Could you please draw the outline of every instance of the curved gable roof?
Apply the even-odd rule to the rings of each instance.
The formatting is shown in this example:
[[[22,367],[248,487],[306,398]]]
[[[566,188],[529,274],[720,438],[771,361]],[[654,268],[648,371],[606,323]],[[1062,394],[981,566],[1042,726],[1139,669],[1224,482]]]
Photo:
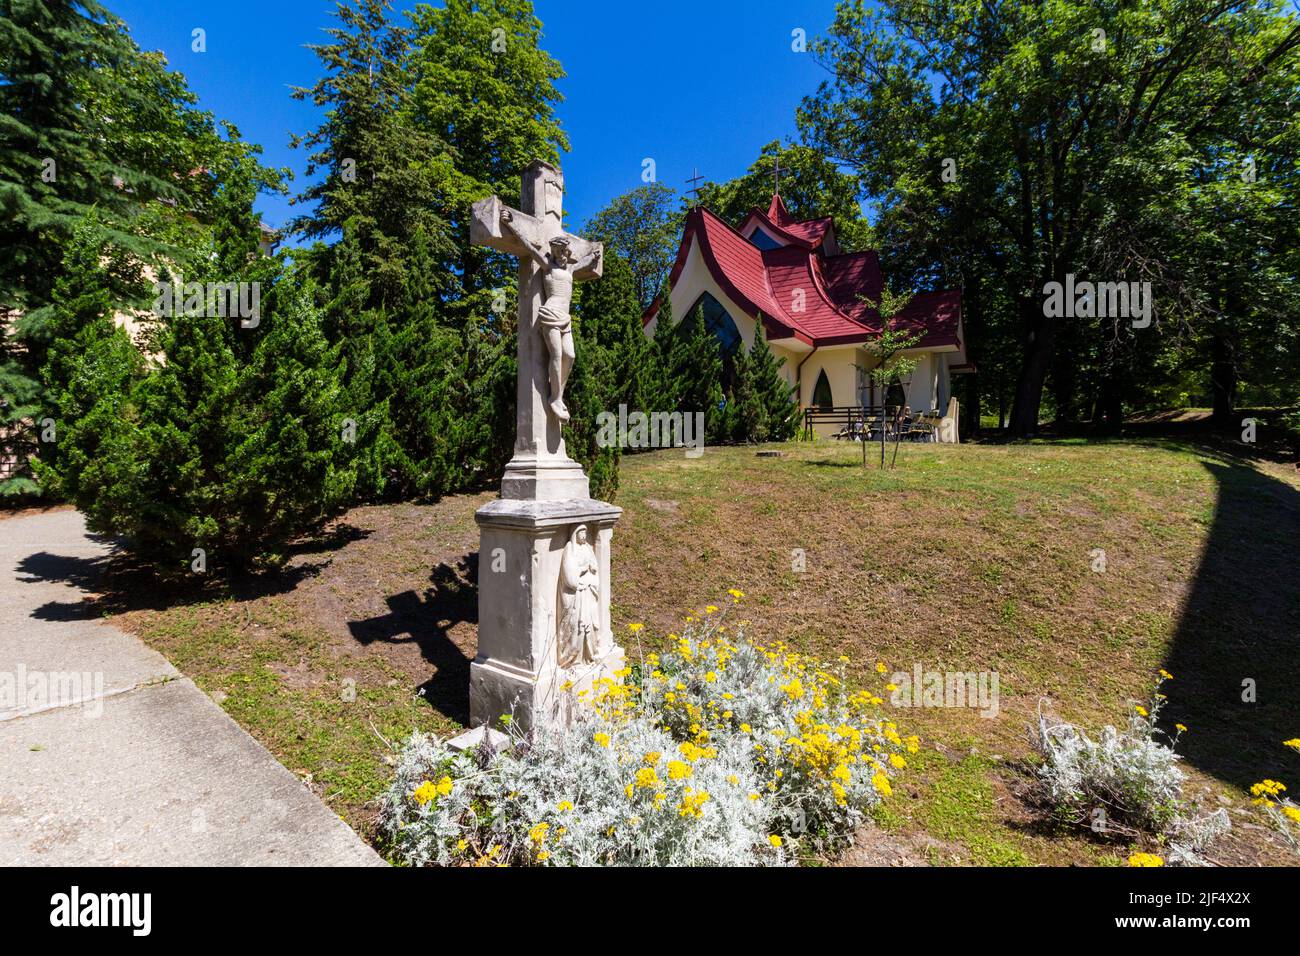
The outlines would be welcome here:
[[[824,242],[833,225],[833,217],[825,217],[801,222],[793,219],[778,193],[773,198],[766,214],[757,208],[752,209],[738,231],[743,235],[749,234],[751,225],[756,224],[762,225],[768,232],[787,244],[814,250]]]
[[[881,331],[879,313],[864,298],[878,300],[883,284],[878,254],[873,251],[825,257],[802,242],[763,251],[705,207],[697,206],[688,212],[677,257],[669,278],[670,287],[675,287],[686,264],[693,243],[698,243],[701,258],[718,287],[753,319],[762,314],[768,339],[794,338],[814,346],[862,342]],[[917,347],[960,346],[960,291],[947,291],[916,294],[899,314],[894,325],[923,333]],[[779,216],[788,216],[778,196],[773,199],[773,209]],[[648,321],[658,310],[658,299],[646,311],[642,321]],[[767,217],[755,210],[752,216]]]

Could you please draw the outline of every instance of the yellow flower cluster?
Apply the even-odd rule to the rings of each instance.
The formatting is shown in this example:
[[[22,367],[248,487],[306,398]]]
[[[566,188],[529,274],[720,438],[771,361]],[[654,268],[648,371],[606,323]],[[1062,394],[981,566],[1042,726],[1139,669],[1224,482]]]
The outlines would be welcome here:
[[[638,770],[635,777],[635,787],[643,789],[654,789],[661,786],[661,782],[656,771],[653,767],[643,767]]]
[[[1284,783],[1270,779],[1266,779],[1253,785],[1250,790],[1254,804],[1262,807],[1292,848],[1300,852],[1300,831],[1292,832],[1295,825],[1300,823],[1300,808],[1291,798],[1282,796],[1288,789]],[[1280,742],[1284,746],[1300,752],[1300,738],[1294,738]]]
[[[585,743],[614,771],[627,803],[607,829],[611,839],[639,829],[641,840],[656,827],[707,827],[715,814],[728,813],[733,801],[763,801],[766,794],[776,794],[774,809],[763,830],[772,849],[783,848],[790,807],[810,812],[806,823],[821,834],[859,818],[861,810],[892,794],[892,777],[909,765],[903,754],[919,751],[917,737],[902,738],[894,722],[881,712],[885,664],[876,664],[875,690],[846,687],[847,656],[827,665],[780,642],[763,647],[729,635],[724,621],[744,593],[731,588],[728,608],[711,605],[690,615],[682,635],[669,634],[668,652],[647,654],[640,663],[641,683],[627,681],[633,672],[628,667],[576,690],[571,682],[563,687],[596,718],[585,726]],[[527,838],[494,845],[486,833],[455,842],[455,858],[482,866],[512,862],[559,863],[571,855],[564,824],[573,825],[585,802],[562,791],[551,797],[542,811],[513,819]],[[425,780],[411,792],[410,800],[424,808],[460,785],[446,775],[436,782]],[[628,745],[647,732],[654,727],[654,744]],[[628,631],[637,636],[644,626],[632,623]],[[673,740],[666,747],[660,729]],[[750,814],[771,812],[758,806]],[[727,760],[725,771],[715,761]]]
[[[769,646],[743,646],[728,639],[708,608],[702,625],[689,624],[683,636],[673,635],[674,651],[664,659],[654,657],[648,661],[645,695],[659,702],[666,728],[688,739],[680,747],[685,761],[669,765],[669,779],[683,779],[689,772],[689,764],[711,754],[710,737],[717,734],[739,732],[751,737],[754,759],[769,793],[790,787],[823,792],[835,806],[846,807],[864,787],[882,797],[891,795],[890,773],[908,766],[902,752],[916,753],[920,746],[916,737],[902,739],[894,723],[879,714],[884,700],[869,688],[849,693],[842,678],[846,657],[840,657],[839,675],[779,641]],[[779,696],[773,714],[764,714],[765,727],[757,729],[736,714],[748,702],[753,680],[766,681]],[[876,674],[886,674],[887,668],[879,662]]]
[[[436,785],[428,780],[422,782],[412,793],[412,797],[419,806],[424,806],[442,796],[451,794],[454,788],[454,784],[450,776],[443,776]]]
[[[639,705],[638,688],[624,679],[631,674],[631,669],[626,667],[614,672],[612,676],[604,676],[595,681],[590,694],[585,690],[578,692],[578,699],[589,704],[599,716],[613,724],[625,723],[637,710]]]
[[[678,808],[679,815],[683,817],[699,817],[702,812],[701,808],[709,799],[709,794],[704,791],[695,791],[688,787],[686,787],[682,801]]]
[[[1273,806],[1274,802],[1271,798],[1279,797],[1287,789],[1285,785],[1275,780],[1267,779],[1253,785],[1250,791],[1256,805]]]
[[[1148,853],[1134,853],[1128,859],[1127,865],[1131,867],[1162,867],[1164,864],[1164,859],[1157,855]]]

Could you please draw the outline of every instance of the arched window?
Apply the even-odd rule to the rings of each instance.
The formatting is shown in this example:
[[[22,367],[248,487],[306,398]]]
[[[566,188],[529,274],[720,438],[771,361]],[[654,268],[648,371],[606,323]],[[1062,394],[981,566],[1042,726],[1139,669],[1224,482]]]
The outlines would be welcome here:
[[[704,292],[692,308],[701,307],[706,328],[715,336],[719,343],[722,356],[725,360],[731,357],[741,345],[742,339],[737,326],[724,308],[711,294]]]
[[[782,247],[780,243],[761,228],[756,228],[750,237],[751,243],[761,250],[770,250],[777,249]]]
[[[827,408],[833,407],[833,399],[830,384],[825,369],[822,369],[815,384],[812,397],[812,405]]]

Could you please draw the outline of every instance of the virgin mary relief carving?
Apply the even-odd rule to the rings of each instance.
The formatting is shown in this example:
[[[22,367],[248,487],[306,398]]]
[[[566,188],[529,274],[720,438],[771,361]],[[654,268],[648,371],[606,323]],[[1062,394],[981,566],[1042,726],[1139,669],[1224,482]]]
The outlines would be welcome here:
[[[560,575],[561,609],[558,639],[559,667],[566,668],[593,663],[597,658],[599,635],[600,582],[599,564],[585,523],[574,528],[564,549]]]

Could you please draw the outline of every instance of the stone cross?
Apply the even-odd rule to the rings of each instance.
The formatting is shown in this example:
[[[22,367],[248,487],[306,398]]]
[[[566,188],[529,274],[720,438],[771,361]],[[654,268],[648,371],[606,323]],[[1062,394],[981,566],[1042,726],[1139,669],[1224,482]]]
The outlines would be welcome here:
[[[504,470],[500,498],[481,507],[475,515],[480,529],[478,651],[470,669],[470,731],[451,743],[464,749],[495,733],[503,715],[511,715],[517,727],[527,728],[549,721],[567,721],[581,697],[599,678],[618,675],[625,659],[610,630],[610,542],[621,508],[590,498],[588,476],[567,454],[561,430],[569,415],[562,396],[574,355],[570,310],[573,281],[600,277],[602,246],[564,232],[562,222],[563,177],[558,169],[536,161],[523,172],[520,209],[511,209],[494,196],[473,204],[471,241],[519,256],[517,419],[514,455]]]
[[[601,277],[603,245],[564,232],[562,221],[563,177],[559,169],[535,160],[522,175],[520,210],[510,209],[496,195],[474,203],[470,241],[519,256],[518,359],[516,438],[514,455],[503,476],[502,497],[539,500],[588,497],[588,482],[579,465],[568,457],[560,429],[569,416],[563,401],[563,389],[574,355],[569,313],[573,282]]]

